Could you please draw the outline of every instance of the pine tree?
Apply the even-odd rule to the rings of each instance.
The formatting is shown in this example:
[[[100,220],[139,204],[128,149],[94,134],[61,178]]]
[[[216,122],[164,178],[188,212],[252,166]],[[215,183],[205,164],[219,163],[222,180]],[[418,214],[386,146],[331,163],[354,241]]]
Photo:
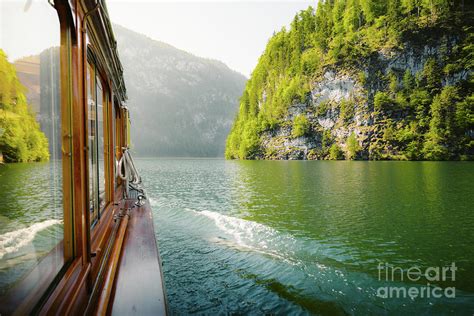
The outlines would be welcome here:
[[[455,105],[458,100],[458,90],[452,86],[446,86],[442,91],[442,92],[434,97],[431,107],[431,115],[430,128],[424,148],[424,154],[426,159],[433,160],[442,160],[449,159],[449,152],[448,148],[456,141],[456,110]]]

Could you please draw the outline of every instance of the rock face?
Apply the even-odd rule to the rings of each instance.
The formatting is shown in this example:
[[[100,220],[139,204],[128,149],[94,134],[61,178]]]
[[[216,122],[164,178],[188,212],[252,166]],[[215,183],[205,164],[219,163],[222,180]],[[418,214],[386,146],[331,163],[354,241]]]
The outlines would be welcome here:
[[[391,0],[356,1],[342,0],[319,0],[317,9],[309,8],[296,14],[288,28],[284,27],[270,38],[243,92],[237,117],[227,139],[225,155],[227,159],[330,159],[417,160],[474,160],[474,140],[471,136],[474,130],[474,61],[474,4],[446,0],[422,2]]]
[[[442,66],[447,54],[457,45],[455,38],[444,42],[443,48],[439,43],[432,45],[415,46],[410,43],[405,43],[405,49],[398,51],[380,52],[377,56],[370,59],[363,69],[327,69],[311,86],[311,90],[305,102],[290,105],[282,123],[275,129],[263,132],[261,136],[261,147],[254,159],[329,159],[329,147],[324,143],[331,139],[343,153],[348,152],[347,141],[352,134],[358,142],[358,148],[355,159],[409,159],[401,156],[398,149],[387,141],[386,130],[388,120],[396,127],[404,128],[406,124],[403,120],[413,114],[407,109],[394,106],[383,111],[374,111],[374,96],[377,91],[388,90],[386,77],[390,74],[396,77],[398,89],[401,89],[404,74],[408,71],[413,77],[420,76],[429,60],[434,60]],[[304,115],[310,123],[309,131],[302,137],[292,137],[292,123],[297,115]],[[467,69],[441,76],[441,86],[454,85],[468,78],[470,73]],[[472,134],[473,130],[468,130],[467,134]]]
[[[240,95],[247,80],[244,76],[230,69],[221,62],[198,57],[164,43],[152,39],[114,24],[119,53],[123,64],[132,120],[132,148],[141,156],[187,156],[210,157],[224,156],[225,138],[232,124]]]
[[[327,130],[344,149],[345,140],[354,132],[362,143],[370,135],[371,115],[368,105],[367,93],[363,86],[355,79],[349,75],[339,73],[331,70],[324,73],[320,82],[315,82],[306,103],[300,103],[291,105],[282,125],[274,131],[264,133],[262,137],[262,145],[264,154],[258,158],[277,159],[319,159],[324,158],[316,153],[322,146],[322,134]],[[304,115],[310,123],[310,131],[303,136],[294,138],[292,134],[292,123],[297,115]],[[350,104],[354,111],[354,119],[348,124],[341,119],[339,109],[341,102]]]

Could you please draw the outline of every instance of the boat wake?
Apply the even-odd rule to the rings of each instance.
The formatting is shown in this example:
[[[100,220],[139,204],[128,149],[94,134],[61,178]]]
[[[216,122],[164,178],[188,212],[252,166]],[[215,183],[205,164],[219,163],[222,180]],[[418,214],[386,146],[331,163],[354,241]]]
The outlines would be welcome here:
[[[28,227],[23,228],[0,235],[0,259],[2,259],[5,255],[16,252],[31,243],[34,239],[37,233],[51,226],[56,225],[62,224],[61,220],[52,219],[37,223],[36,223]]]
[[[293,236],[282,233],[268,226],[251,221],[225,215],[216,212],[204,210],[206,211],[194,212],[213,220],[216,226],[222,231],[231,236],[236,245],[243,249],[258,252],[262,254],[277,258],[293,264],[297,263],[292,259],[294,256],[294,251],[297,247],[297,241]],[[220,239],[223,244],[225,240]]]

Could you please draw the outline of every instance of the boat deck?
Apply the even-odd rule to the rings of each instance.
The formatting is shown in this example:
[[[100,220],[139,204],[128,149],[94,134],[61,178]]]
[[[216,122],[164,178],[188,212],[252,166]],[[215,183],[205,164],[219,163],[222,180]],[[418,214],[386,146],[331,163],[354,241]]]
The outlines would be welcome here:
[[[132,208],[128,225],[124,238],[122,250],[118,264],[118,269],[112,291],[111,303],[108,309],[108,314],[117,315],[165,315],[167,310],[162,273],[161,272],[161,263],[156,240],[151,208],[148,199],[143,206],[133,208],[135,200],[126,200],[124,208]]]

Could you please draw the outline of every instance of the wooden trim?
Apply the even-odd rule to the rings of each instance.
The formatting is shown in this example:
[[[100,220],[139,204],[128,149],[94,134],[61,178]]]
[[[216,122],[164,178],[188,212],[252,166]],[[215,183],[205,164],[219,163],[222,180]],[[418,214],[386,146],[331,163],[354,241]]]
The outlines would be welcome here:
[[[113,173],[110,168],[112,167],[111,158],[113,151],[110,146],[111,142],[111,135],[110,128],[112,119],[110,115],[111,109],[111,96],[110,81],[106,80],[106,72],[99,62],[100,58],[98,58],[93,45],[89,44],[86,46],[87,64],[86,70],[92,68],[93,73],[90,74],[91,86],[95,87],[95,96],[96,104],[98,104],[99,97],[101,98],[102,110],[102,122],[99,121],[99,113],[96,113],[96,124],[97,128],[95,137],[98,137],[99,132],[102,128],[103,136],[103,148],[97,148],[100,153],[103,149],[104,159],[104,165],[103,174],[105,182],[104,188],[105,192],[104,196],[105,200],[105,204],[102,209],[98,204],[97,215],[97,220],[99,220],[105,210],[113,200],[113,193],[114,189],[113,184]],[[101,87],[101,95],[98,95],[97,87],[99,83]],[[98,153],[96,162],[99,166],[99,155]],[[89,123],[89,118],[87,115],[87,127]],[[88,104],[86,104],[86,111],[89,110]],[[89,152],[87,156],[90,160],[90,147]],[[87,82],[84,83],[87,87]],[[89,143],[87,139],[87,146]]]
[[[71,19],[70,8],[59,0],[55,7],[58,17],[58,23],[60,30],[60,46],[59,50],[60,66],[60,110],[61,132],[62,183],[63,203],[63,240],[59,243],[28,272],[21,281],[12,288],[0,301],[0,313],[21,315],[31,313],[49,292],[52,284],[61,274],[61,269],[65,270],[67,263],[74,257],[74,230],[72,183],[71,167],[73,159],[71,141],[72,136],[71,125],[71,91],[72,87],[71,74],[71,30],[68,25]]]
[[[41,299],[51,284],[54,280],[65,263],[63,253],[64,247],[62,241],[47,255],[28,273],[24,279],[8,292],[5,296],[0,299],[0,314],[11,315],[23,315],[30,314]]]
[[[113,208],[113,204],[110,203],[104,210],[103,215],[94,228],[91,233],[91,252],[95,256],[91,259],[94,266],[92,270],[91,277],[94,278],[97,276],[98,271],[98,267],[96,267],[95,263],[103,260],[104,251],[106,248],[107,242],[110,236],[112,227],[114,223],[113,218],[114,212]]]
[[[80,306],[86,302],[84,294],[87,294],[85,285],[87,280],[87,276],[90,272],[91,264],[87,264],[82,270],[75,282],[70,283],[72,290],[68,291],[66,297],[69,299],[62,301],[61,309],[59,309],[57,314],[62,315],[71,315],[74,310],[76,311],[81,310]],[[48,314],[52,314],[52,310],[48,310]],[[61,289],[68,289],[68,286],[65,286]]]
[[[84,155],[84,168],[82,169],[82,176],[85,178],[83,190],[81,193],[85,204],[82,210],[84,219],[84,229],[86,233],[84,237],[86,246],[85,253],[86,263],[92,263],[91,252],[91,223],[90,216],[89,177],[90,171],[89,166],[90,153],[88,135],[89,137],[89,125],[88,92],[87,72],[89,66],[87,54],[87,49],[88,41],[86,32],[81,32],[82,38],[82,44],[79,48],[82,54],[82,70],[83,68],[81,84],[83,88],[82,99],[83,101],[82,106],[82,110],[84,114],[84,132],[81,136],[83,140],[85,152]],[[86,286],[89,293],[92,291],[93,281],[88,272]],[[79,19],[81,22],[81,31],[86,27],[83,23],[88,23],[83,20],[86,13],[82,11]],[[91,79],[92,81],[92,74]]]
[[[91,262],[84,265],[81,256],[76,259],[67,270],[51,295],[41,309],[40,314],[52,314],[67,315],[73,311],[73,314],[82,314],[87,307],[92,297],[90,296],[94,289],[102,285],[99,283],[95,282],[101,265],[109,260],[102,250],[110,243],[114,241],[112,234],[115,223],[112,216],[119,210],[118,204],[114,210],[112,205],[107,210],[106,215],[96,226],[92,234],[93,242],[93,249],[99,250],[96,257],[92,258]],[[123,188],[120,187],[115,194],[116,198],[121,197]]]
[[[163,282],[164,281],[161,269],[161,263],[154,228],[152,212],[149,202],[146,200],[144,205],[140,207],[134,207],[134,200],[126,200],[125,208],[133,207],[130,213],[130,217],[125,235],[114,285],[107,312],[110,315],[166,315],[167,311],[167,307],[166,294]]]
[[[88,167],[87,166],[87,150],[84,135],[87,135],[86,116],[86,110],[83,105],[87,102],[84,98],[85,94],[84,75],[84,66],[82,50],[84,43],[84,37],[79,33],[76,37],[75,45],[72,46],[72,69],[83,71],[72,71],[72,144],[73,163],[72,166],[72,178],[73,184],[72,193],[73,197],[74,223],[75,255],[82,258],[82,265],[86,265],[91,261],[88,255],[90,252],[90,247],[87,242],[87,237],[88,233],[86,229],[88,222],[85,212],[87,209],[87,199],[86,195]],[[75,33],[81,28],[81,19],[77,18],[81,13],[80,8],[76,8],[76,21],[77,21]]]
[[[113,92],[111,88],[112,85],[109,79],[108,84],[109,89],[107,96],[107,130],[106,128],[107,135],[107,146],[108,180],[109,178],[108,186],[107,201],[114,203],[114,176],[115,176],[114,171],[114,151],[113,144],[114,142],[112,129],[113,127],[113,121],[114,119],[112,115],[113,99]]]
[[[105,6],[102,1],[90,0],[75,0],[79,2],[77,5],[82,7],[85,12],[95,9],[94,14],[91,14],[87,20],[87,22],[90,26],[90,35],[91,41],[101,53],[97,56],[100,60],[97,61],[103,66],[108,78],[113,82],[111,87],[119,97],[120,101],[126,101],[126,94],[123,76],[123,69],[117,54],[115,39],[112,30],[111,23],[107,15]]]
[[[115,277],[122,248],[124,238],[130,216],[127,212],[120,220],[120,225],[118,231],[118,235],[115,240],[108,264],[107,271],[106,269],[104,284],[98,300],[96,315],[106,315],[114,283]]]
[[[61,135],[62,143],[61,147],[62,155],[62,175],[63,197],[63,227],[64,261],[66,262],[72,259],[74,255],[74,227],[73,222],[74,218],[73,214],[72,171],[73,162],[72,149],[72,92],[71,66],[72,62],[71,50],[71,30],[68,24],[68,15],[65,7],[58,5],[57,9],[60,22],[60,26],[61,30],[60,34],[61,38],[60,53],[61,89]]]
[[[63,145],[64,240],[37,265],[31,274],[24,279],[25,286],[19,288],[14,296],[0,298],[0,313],[10,314],[14,313],[27,314],[31,312],[43,315],[60,314],[81,314],[94,311],[99,299],[99,313],[111,312],[110,306],[120,272],[119,266],[123,266],[123,256],[127,243],[127,228],[130,224],[128,217],[116,222],[114,216],[126,205],[132,205],[134,201],[124,201],[121,181],[114,187],[114,170],[115,158],[121,155],[121,148],[129,145],[129,113],[120,107],[126,97],[121,65],[116,52],[116,44],[111,30],[111,26],[101,0],[54,0],[60,18],[61,36],[61,133]],[[89,174],[87,81],[86,77],[88,64],[87,51],[88,40],[86,24],[90,26],[91,43],[96,45],[97,52],[96,67],[101,78],[104,94],[104,154],[107,203],[98,222],[91,229],[89,202]],[[156,242],[153,230],[148,234],[143,236],[149,245]],[[95,13],[89,15],[90,21],[85,19],[87,12],[96,6],[102,7]],[[143,225],[150,225],[151,216],[141,219]],[[116,116],[112,116],[112,106],[116,111]],[[112,123],[114,119],[116,123],[114,130]],[[127,253],[135,253],[130,248]],[[159,258],[157,267],[160,271]]]
[[[55,289],[46,303],[42,306],[42,311],[48,310],[50,314],[57,312],[67,301],[63,299],[68,296],[74,287],[74,285],[80,284],[77,282],[81,273],[84,273],[88,271],[88,269],[82,270],[82,263],[80,258],[77,258],[71,265]],[[53,305],[54,298],[62,303],[62,304]]]

